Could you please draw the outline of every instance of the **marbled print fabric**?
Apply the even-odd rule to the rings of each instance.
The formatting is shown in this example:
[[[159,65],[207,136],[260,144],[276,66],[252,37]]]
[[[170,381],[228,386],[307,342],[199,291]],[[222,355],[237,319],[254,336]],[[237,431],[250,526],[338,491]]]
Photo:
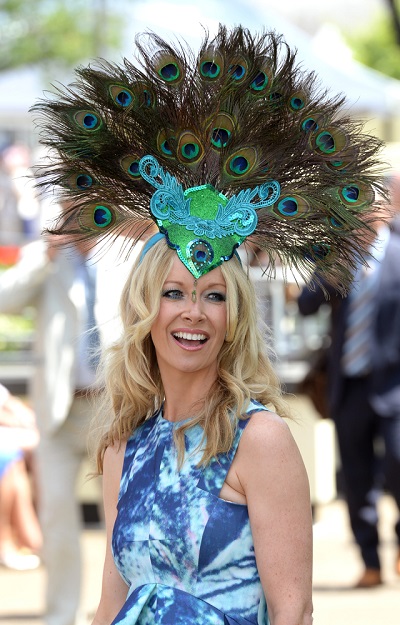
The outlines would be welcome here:
[[[266,604],[257,569],[247,507],[220,499],[219,494],[248,419],[240,420],[233,447],[228,454],[218,456],[205,469],[196,467],[202,454],[198,448],[203,432],[199,425],[190,428],[185,434],[186,456],[182,467],[179,471],[172,431],[180,424],[166,421],[160,411],[136,430],[127,443],[112,548],[117,567],[129,587],[126,603],[112,625],[268,625]],[[264,410],[265,406],[253,401],[247,410],[247,414]]]

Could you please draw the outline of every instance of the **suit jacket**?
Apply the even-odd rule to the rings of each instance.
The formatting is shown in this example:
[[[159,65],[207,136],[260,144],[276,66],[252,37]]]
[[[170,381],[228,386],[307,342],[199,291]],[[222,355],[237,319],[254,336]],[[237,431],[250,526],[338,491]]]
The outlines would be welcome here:
[[[372,342],[371,346],[372,362],[370,401],[376,411],[384,417],[400,413],[400,229],[399,222],[395,221],[392,226],[389,241],[380,265],[377,296],[374,301],[375,307],[372,322]],[[349,300],[340,296],[332,287],[325,285],[330,295],[330,299],[327,303],[322,289],[317,287],[314,292],[305,287],[299,296],[298,303],[300,313],[304,315],[314,314],[324,302],[331,305],[332,310],[331,333],[331,343],[328,355],[328,402],[333,419],[341,401],[344,384],[344,378],[341,366],[341,362]]]
[[[30,384],[31,395],[40,430],[50,432],[60,426],[68,415],[74,396],[78,336],[81,331],[80,314],[84,301],[75,286],[75,273],[70,249],[61,249],[53,261],[49,261],[44,241],[36,241],[23,248],[20,261],[0,276],[0,313],[19,314],[28,304],[36,308],[36,324],[34,346],[34,371]],[[133,260],[132,255],[127,262],[116,264],[116,256],[107,254],[98,263],[97,293],[102,293],[102,299],[96,303],[96,316],[102,338],[108,342],[114,340],[119,329],[117,321],[119,299],[122,286]],[[139,252],[138,248],[133,256]]]

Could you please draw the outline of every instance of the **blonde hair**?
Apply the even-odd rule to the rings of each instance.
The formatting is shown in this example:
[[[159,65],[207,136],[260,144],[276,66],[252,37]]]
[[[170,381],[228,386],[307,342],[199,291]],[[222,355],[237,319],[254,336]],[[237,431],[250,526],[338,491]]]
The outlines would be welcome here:
[[[105,423],[101,426],[97,423],[92,432],[97,440],[96,460],[98,473],[102,473],[104,453],[107,447],[125,440],[148,418],[160,408],[164,399],[164,390],[150,333],[152,325],[158,315],[162,289],[170,270],[176,253],[167,246],[165,240],[161,240],[150,249],[141,260],[136,262],[122,292],[120,308],[123,329],[120,339],[104,353],[102,363],[102,372],[105,391],[100,411],[105,417]],[[236,257],[220,265],[226,283],[227,301],[227,329],[226,338],[218,357],[218,376],[206,399],[196,406],[196,416],[175,430],[180,463],[184,456],[184,431],[198,422],[204,429],[202,464],[206,464],[219,453],[227,452],[232,444],[238,418],[248,418],[243,414],[252,397],[285,417],[286,409],[278,380],[267,354],[266,341],[261,331],[254,287]]]

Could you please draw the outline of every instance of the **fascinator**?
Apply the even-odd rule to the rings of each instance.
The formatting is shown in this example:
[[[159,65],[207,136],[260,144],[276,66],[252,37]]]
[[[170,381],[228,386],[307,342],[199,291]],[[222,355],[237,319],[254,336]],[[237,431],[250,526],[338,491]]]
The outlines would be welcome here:
[[[254,35],[240,26],[229,30],[221,24],[215,37],[206,36],[197,54],[184,43],[170,44],[152,32],[136,37],[136,61],[125,60],[119,65],[100,60],[95,65],[76,69],[76,81],[67,87],[60,87],[33,106],[41,133],[41,143],[50,148],[51,162],[37,168],[38,186],[56,185],[60,199],[68,200],[68,207],[47,232],[65,234],[96,244],[100,240],[112,242],[122,232],[131,234],[130,249],[147,229],[150,218],[196,279],[231,258],[238,245],[251,243],[268,255],[268,271],[272,276],[276,264],[296,270],[306,281],[316,272],[340,291],[346,291],[354,267],[367,253],[373,221],[376,217],[375,192],[385,195],[379,163],[380,140],[363,133],[362,125],[347,114],[343,96],[332,96],[320,86],[316,74],[304,70],[296,61],[296,53],[275,31]]]

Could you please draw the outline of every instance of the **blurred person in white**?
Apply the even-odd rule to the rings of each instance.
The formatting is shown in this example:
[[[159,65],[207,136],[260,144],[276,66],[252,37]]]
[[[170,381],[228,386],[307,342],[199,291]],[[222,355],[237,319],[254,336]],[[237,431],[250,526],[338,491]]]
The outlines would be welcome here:
[[[38,567],[40,563],[39,555],[42,545],[42,535],[33,500],[34,494],[32,488],[32,475],[29,475],[25,455],[33,452],[39,441],[39,436],[33,411],[23,402],[18,398],[10,394],[6,387],[0,384],[0,564],[8,568],[19,570],[30,570]]]
[[[11,229],[11,234],[18,232],[22,241],[36,239],[40,234],[40,201],[34,185],[31,167],[31,153],[29,147],[22,143],[14,143],[3,150],[1,156],[3,174],[2,175],[2,184],[4,192],[2,211],[2,217],[5,222],[2,232]]]
[[[30,391],[40,433],[40,442],[37,455],[39,492],[38,509],[43,532],[43,560],[47,573],[46,604],[46,625],[75,625],[80,622],[81,560],[80,536],[81,528],[81,515],[76,495],[77,477],[82,461],[87,457],[86,432],[93,410],[95,370],[96,362],[92,355],[98,346],[100,334],[106,343],[118,329],[112,324],[116,318],[120,284],[124,281],[126,263],[116,260],[101,268],[107,252],[93,263],[85,249],[76,242],[74,250],[67,247],[61,248],[55,243],[37,240],[22,248],[19,262],[0,276],[0,313],[17,314],[29,305],[36,309],[36,325],[34,351],[34,371],[30,384]],[[97,324],[95,331],[88,327],[94,324],[92,300],[93,289],[96,293],[95,315]]]
[[[11,179],[6,169],[4,161],[4,150],[0,152],[0,245],[18,245],[23,239],[23,233],[22,224],[16,208],[16,199]]]

